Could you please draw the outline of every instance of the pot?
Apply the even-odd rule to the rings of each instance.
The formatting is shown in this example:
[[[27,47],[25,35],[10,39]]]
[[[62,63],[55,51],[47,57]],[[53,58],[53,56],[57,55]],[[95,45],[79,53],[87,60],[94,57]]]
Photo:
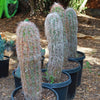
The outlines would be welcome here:
[[[21,78],[17,77],[15,74],[15,69],[12,74],[14,77],[15,84],[15,88],[20,87],[22,85],[21,80]]]
[[[4,60],[0,60],[0,78],[3,77],[7,77],[9,73],[9,57],[8,56],[4,56],[5,59]]]
[[[18,87],[12,92],[11,96],[11,100],[15,100],[14,97],[16,95],[21,88],[22,90],[22,86],[21,86],[19,87]],[[56,100],[59,100],[59,97],[56,91],[55,90],[48,87],[42,87],[50,90],[55,94]],[[51,100],[51,99],[50,98],[50,100]]]
[[[65,73],[69,73],[71,77],[72,82],[71,83],[69,86],[66,99],[64,100],[70,100],[74,99],[77,87],[77,81],[78,73],[80,70],[81,69],[80,64],[81,63],[77,62],[78,64],[79,65],[74,68],[70,69],[66,69],[62,70],[64,74]],[[72,62],[74,62],[73,60]]]
[[[76,61],[80,63],[81,67],[80,71],[78,73],[77,86],[77,87],[81,85],[81,80],[83,67],[83,61],[85,58],[85,54],[83,52],[77,51],[78,54],[82,56],[81,57],[73,58],[69,58],[69,60]]]
[[[43,88],[44,87],[48,87],[53,89],[57,92],[59,96],[59,100],[66,100],[67,94],[68,94],[67,91],[68,93],[68,88],[71,83],[71,76],[67,73],[62,73],[65,74],[68,76],[68,80],[65,81],[60,83],[52,83],[54,84],[48,83],[42,83]]]

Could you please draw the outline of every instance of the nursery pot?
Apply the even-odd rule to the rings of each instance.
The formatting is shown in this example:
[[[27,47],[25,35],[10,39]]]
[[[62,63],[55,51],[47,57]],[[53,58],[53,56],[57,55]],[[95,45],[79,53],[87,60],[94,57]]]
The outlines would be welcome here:
[[[22,86],[19,87],[18,87],[12,92],[11,96],[11,100],[15,100],[14,97],[21,88],[22,90]],[[55,95],[57,99],[55,100],[59,100],[59,97],[56,91],[55,90],[48,87],[45,87],[41,86],[44,88],[51,90]]]
[[[75,96],[77,85],[77,81],[78,73],[81,68],[79,62],[77,62],[78,64],[78,66],[74,68],[70,69],[66,69],[62,70],[64,74],[65,73],[69,73],[71,77],[72,82],[71,83],[69,86],[66,99],[64,100],[72,100]]]
[[[77,83],[77,87],[80,86],[81,82],[82,73],[83,65],[83,61],[85,58],[85,54],[83,52],[77,51],[78,54],[82,56],[81,57],[73,58],[69,58],[69,60],[76,61],[78,61],[80,63],[81,67],[80,71],[78,73],[78,78],[77,81],[78,79]]]
[[[59,100],[66,100],[68,89],[69,85],[71,82],[71,76],[67,73],[62,73],[65,74],[68,76],[68,80],[65,81],[60,83],[52,83],[54,84],[46,83],[42,83],[43,88],[44,87],[48,87],[53,89],[57,92],[59,96]]]
[[[7,77],[9,73],[9,57],[8,56],[4,56],[4,60],[0,60],[0,78],[3,77]]]
[[[20,87],[22,85],[21,82],[21,78],[17,77],[15,74],[15,69],[12,74],[14,77],[15,84],[15,88]]]

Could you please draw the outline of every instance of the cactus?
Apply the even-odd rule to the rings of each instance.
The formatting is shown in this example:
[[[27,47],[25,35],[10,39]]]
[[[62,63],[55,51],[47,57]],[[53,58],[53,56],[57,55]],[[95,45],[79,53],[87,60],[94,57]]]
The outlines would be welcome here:
[[[1,34],[0,36],[0,60],[3,60],[4,56],[5,45],[4,41],[1,37]]]
[[[45,22],[45,34],[47,38],[48,43],[49,55],[49,59],[47,71],[48,71],[48,75],[50,76],[54,75],[52,76],[56,79],[55,80],[59,81],[60,78],[61,80],[61,75],[63,63],[63,46],[64,48],[63,41],[63,26],[60,16],[55,12],[53,13],[51,13],[47,15]],[[50,77],[49,78],[50,80]]]
[[[66,39],[67,37],[66,28],[66,24],[65,11],[63,7],[63,6],[58,3],[54,3],[51,8],[50,12],[57,12],[61,18],[63,25],[63,30],[64,30],[63,34],[64,48],[64,59],[63,66],[66,66],[66,64],[68,56],[68,50],[69,52],[68,47],[68,40]]]
[[[78,22],[76,13],[73,8],[68,8],[65,10],[66,20],[66,25],[68,40],[69,51],[68,55],[69,53],[68,57],[71,58],[69,57],[73,58],[71,57],[76,57],[77,45],[77,38],[78,26]]]
[[[21,74],[22,87],[24,92],[25,100],[41,100],[41,94],[42,90],[41,83],[42,78],[40,77],[42,76],[41,73],[41,53],[40,38],[38,29],[35,24],[29,21],[22,21],[24,22],[20,22],[17,28],[16,32],[17,36],[16,41],[16,49],[19,62],[19,63]]]

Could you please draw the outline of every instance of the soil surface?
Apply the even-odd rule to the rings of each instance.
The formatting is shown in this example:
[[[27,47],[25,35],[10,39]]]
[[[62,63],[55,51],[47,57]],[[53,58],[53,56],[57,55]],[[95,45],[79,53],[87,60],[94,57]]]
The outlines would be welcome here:
[[[84,60],[83,69],[81,85],[77,88],[76,95],[74,100],[100,100],[100,38],[95,39],[91,37],[94,36],[100,37],[100,18],[96,18],[88,16],[82,15],[78,15],[79,27],[78,33],[83,34],[86,36],[85,38],[83,37],[78,38],[78,51],[84,52],[86,57]],[[0,19],[0,33],[4,33],[3,34],[6,32],[14,34],[16,33],[16,28],[19,22],[22,21],[27,18],[31,21],[35,23],[39,29],[40,33],[41,41],[41,46],[47,50],[47,42],[44,31],[44,25],[45,17],[43,16],[36,16],[30,17],[29,14],[25,15],[21,13],[16,14],[13,18],[8,19],[6,18]],[[16,56],[12,55],[10,59],[9,72],[9,76],[4,78],[0,78],[0,100],[10,100],[12,91],[15,89],[14,83],[14,79],[12,73],[15,68],[16,68],[18,63],[17,58]],[[11,51],[10,53],[6,53],[9,55],[10,55]],[[45,56],[48,57],[48,55]],[[47,60],[46,58],[45,61]]]

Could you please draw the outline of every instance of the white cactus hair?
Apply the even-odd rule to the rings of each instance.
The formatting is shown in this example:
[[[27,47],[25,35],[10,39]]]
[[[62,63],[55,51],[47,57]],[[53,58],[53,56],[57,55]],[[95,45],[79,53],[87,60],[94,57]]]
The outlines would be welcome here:
[[[73,11],[73,12],[75,16],[73,17],[77,20],[74,20],[77,22],[75,22],[77,27],[76,28],[76,34],[78,31],[78,22],[77,15],[74,9],[69,7],[65,10],[65,12],[68,11],[68,12]]]
[[[69,50],[69,54],[68,52],[69,56],[68,54],[69,59],[71,57],[76,57],[77,53],[76,55],[77,47],[77,36],[78,28],[78,24],[77,15],[74,9],[72,8],[68,8],[65,10],[66,22],[67,35]]]
[[[57,78],[61,78],[61,74],[63,63],[63,47],[64,49],[63,40],[63,26],[60,16],[55,12],[48,14],[45,21],[45,34],[47,38],[48,42],[49,56],[48,68],[48,72],[51,76],[52,75]]]
[[[21,76],[22,86],[24,93],[24,95],[26,100],[40,100],[41,96],[42,89],[41,84],[42,79],[41,74],[41,60],[40,62],[41,57],[41,53],[40,38],[39,31],[35,24],[29,21],[22,21],[24,22],[20,22],[17,28],[16,32],[17,36],[16,41],[16,46],[17,54],[18,58],[21,71]]]
[[[65,10],[62,5],[58,3],[54,3],[52,6],[50,11],[53,12],[57,12],[61,18],[63,25],[63,35],[64,49],[64,56],[63,54],[64,58],[63,66],[66,66],[66,61],[67,63],[69,49],[68,48],[68,40],[66,39],[67,37],[66,24],[65,11]],[[58,8],[59,8],[59,9],[58,10]]]
[[[27,22],[27,21],[23,21],[19,23],[19,25],[18,25],[19,27],[17,27],[17,29],[16,29],[16,34],[17,34],[17,41],[16,42],[20,42],[18,41],[19,38],[18,37],[21,37],[22,38],[23,37],[23,32],[20,32],[23,31],[23,29],[24,29],[24,32],[28,33],[28,31],[30,31],[30,33],[33,33],[33,31],[32,28],[34,28],[35,29],[36,34],[34,33],[34,34],[31,34],[35,36],[35,39],[37,39],[39,42],[37,42],[38,44],[37,45],[40,45],[40,34],[39,34],[39,31],[35,24],[29,21]],[[39,53],[37,53],[36,57],[34,56],[34,58],[32,57],[33,59],[32,60],[34,59],[34,60],[38,60],[35,58],[38,57],[39,60],[41,56],[39,55]],[[19,58],[20,55],[19,55],[20,53],[17,53],[18,54],[18,59],[21,59]],[[30,38],[28,43],[31,41],[31,38]],[[16,49],[18,49],[17,47],[19,47],[16,45]],[[28,34],[26,34],[28,39]],[[38,52],[36,50],[34,52]],[[29,29],[26,28],[29,27]],[[33,38],[33,41],[34,41],[34,38]],[[19,50],[16,50],[18,52]],[[22,28],[24,28],[22,29]],[[21,31],[20,31],[21,30]],[[40,47],[41,48],[41,47]],[[19,48],[20,49],[20,48]],[[30,57],[31,57],[31,56]]]

